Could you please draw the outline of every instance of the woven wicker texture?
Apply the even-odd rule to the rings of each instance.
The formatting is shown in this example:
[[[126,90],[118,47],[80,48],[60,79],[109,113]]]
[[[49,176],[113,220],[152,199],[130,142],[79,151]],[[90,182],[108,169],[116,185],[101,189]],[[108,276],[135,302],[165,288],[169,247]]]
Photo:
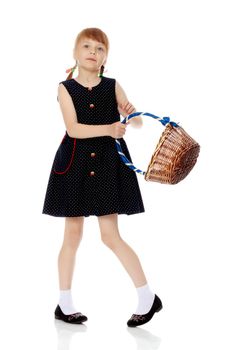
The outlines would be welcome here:
[[[199,144],[192,138],[188,135],[182,127],[174,127],[170,124],[168,124],[162,134],[160,138],[157,146],[152,156],[145,175],[145,180],[149,181],[153,181],[163,183],[172,184],[176,184],[185,178],[190,172],[194,166],[197,160],[198,155],[199,157],[200,148]]]
[[[116,147],[120,157],[124,164],[134,171],[144,176],[145,180],[169,184],[176,184],[185,178],[193,168],[199,155],[200,149],[200,145],[181,127],[176,122],[171,121],[169,117],[159,117],[151,113],[145,112],[136,112],[127,116],[121,123],[126,123],[132,118],[139,116],[150,117],[160,122],[164,126],[166,127],[160,138],[157,146],[151,158],[151,160],[146,171],[139,169],[126,157],[121,148],[120,139],[116,139]]]

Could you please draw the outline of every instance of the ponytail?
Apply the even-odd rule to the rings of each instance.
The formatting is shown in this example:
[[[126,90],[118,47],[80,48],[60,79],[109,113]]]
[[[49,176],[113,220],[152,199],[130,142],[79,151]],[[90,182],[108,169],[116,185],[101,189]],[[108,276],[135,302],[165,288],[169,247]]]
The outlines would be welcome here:
[[[77,66],[77,62],[75,65],[75,66],[66,70],[66,73],[70,73],[69,74],[66,79],[67,80],[71,79],[73,75],[73,73],[75,70]]]
[[[101,72],[97,75],[102,78],[103,77],[104,69],[105,68],[102,64],[100,71]]]

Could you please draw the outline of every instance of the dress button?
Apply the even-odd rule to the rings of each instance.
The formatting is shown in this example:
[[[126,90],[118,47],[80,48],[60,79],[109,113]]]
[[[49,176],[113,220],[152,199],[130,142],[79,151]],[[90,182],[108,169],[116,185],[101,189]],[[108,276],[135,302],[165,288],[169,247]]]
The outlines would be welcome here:
[[[93,172],[92,170],[90,173],[90,176],[94,176],[95,174],[94,170]]]
[[[94,104],[90,104],[90,108],[94,108],[95,107]]]
[[[91,153],[91,157],[95,157],[96,155],[96,153]]]

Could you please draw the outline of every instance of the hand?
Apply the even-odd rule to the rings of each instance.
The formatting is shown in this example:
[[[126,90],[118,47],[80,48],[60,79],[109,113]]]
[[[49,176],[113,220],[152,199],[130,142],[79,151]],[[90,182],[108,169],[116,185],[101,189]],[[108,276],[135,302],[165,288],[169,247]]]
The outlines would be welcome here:
[[[134,107],[128,100],[123,103],[118,105],[118,110],[120,114],[124,117],[125,117],[132,113],[136,111],[135,107]]]
[[[123,124],[119,121],[109,125],[109,136],[110,136],[116,139],[118,138],[122,138],[126,131],[126,128],[128,124]]]

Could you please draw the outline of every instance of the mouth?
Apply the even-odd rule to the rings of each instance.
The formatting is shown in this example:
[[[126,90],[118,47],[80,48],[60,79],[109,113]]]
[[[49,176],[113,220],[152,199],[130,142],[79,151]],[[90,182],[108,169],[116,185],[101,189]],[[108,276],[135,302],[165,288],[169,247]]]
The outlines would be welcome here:
[[[92,58],[88,58],[86,59],[92,61],[96,62],[96,60]]]

